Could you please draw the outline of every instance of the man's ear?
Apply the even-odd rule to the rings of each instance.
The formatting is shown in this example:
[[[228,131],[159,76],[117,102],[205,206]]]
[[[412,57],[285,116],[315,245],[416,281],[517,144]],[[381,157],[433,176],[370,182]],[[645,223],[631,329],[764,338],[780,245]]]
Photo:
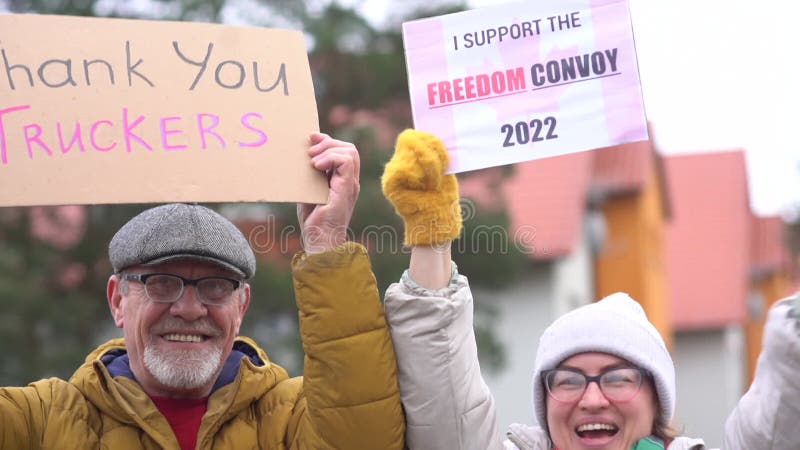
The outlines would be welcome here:
[[[107,284],[107,299],[112,316],[117,327],[123,328],[124,322],[124,314],[122,306],[122,281],[118,275],[114,274],[109,277]]]
[[[244,316],[249,306],[251,298],[251,286],[247,283],[243,283],[242,289],[241,296],[238,300],[239,316],[236,333],[238,335],[240,326]]]

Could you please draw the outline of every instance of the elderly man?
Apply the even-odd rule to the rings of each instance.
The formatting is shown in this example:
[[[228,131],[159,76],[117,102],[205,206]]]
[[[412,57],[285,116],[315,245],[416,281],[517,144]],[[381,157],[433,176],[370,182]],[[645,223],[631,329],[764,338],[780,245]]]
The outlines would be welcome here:
[[[354,146],[315,132],[309,152],[314,167],[330,174],[330,196],[327,205],[298,205],[305,250],[294,257],[292,266],[303,344],[306,355],[304,377],[291,378],[250,339],[236,336],[252,296],[246,280],[255,273],[255,257],[246,239],[234,225],[216,213],[200,205],[170,204],[146,210],[122,227],[110,242],[109,254],[115,273],[108,279],[107,296],[114,322],[123,330],[124,338],[111,340],[93,351],[69,381],[54,379],[38,381],[26,387],[0,389],[0,449],[130,449],[403,449],[404,423],[397,386],[395,357],[365,248],[344,239],[358,193],[358,153]]]

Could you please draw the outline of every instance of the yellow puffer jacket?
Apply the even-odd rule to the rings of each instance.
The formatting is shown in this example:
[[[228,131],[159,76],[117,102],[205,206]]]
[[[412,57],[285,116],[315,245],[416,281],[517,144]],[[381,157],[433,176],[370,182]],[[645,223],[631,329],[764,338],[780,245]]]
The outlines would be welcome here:
[[[311,449],[403,449],[404,422],[397,385],[395,356],[366,251],[360,245],[348,243],[334,251],[312,256],[297,255],[293,262],[294,282],[305,354],[305,377],[289,378],[284,369],[270,362],[265,352],[247,338],[237,338],[237,345],[250,347],[264,365],[259,365],[244,357],[233,381],[211,393],[198,435],[197,449]],[[54,378],[35,382],[25,388],[0,388],[0,449],[179,449],[169,424],[134,380],[124,376],[112,377],[100,357],[112,350],[124,349],[124,341],[116,339],[102,345],[92,352],[68,382]]]

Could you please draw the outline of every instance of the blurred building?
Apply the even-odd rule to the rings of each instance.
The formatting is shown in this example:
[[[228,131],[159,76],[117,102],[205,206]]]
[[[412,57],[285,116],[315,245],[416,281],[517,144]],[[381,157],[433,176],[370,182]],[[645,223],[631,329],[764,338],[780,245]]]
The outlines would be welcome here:
[[[486,373],[486,379],[497,400],[501,428],[513,422],[534,422],[531,401],[531,376],[539,336],[553,319],[573,308],[618,291],[627,292],[644,306],[645,311],[664,337],[676,363],[678,384],[677,426],[687,434],[705,438],[713,446],[720,446],[724,419],[747,387],[760,346],[761,332],[767,308],[797,285],[788,253],[782,242],[783,224],[779,218],[755,218],[749,207],[747,178],[743,152],[735,151],[662,157],[648,141],[517,164],[511,177],[502,181],[501,199],[487,198],[487,171],[461,177],[462,195],[490,208],[502,204],[511,216],[510,238],[529,255],[530,264],[522,281],[501,291],[475,291],[476,297],[498,307],[499,334],[508,354],[509,366],[498,374]]]
[[[781,217],[772,217],[753,217],[751,248],[750,276],[751,280],[747,301],[748,320],[746,329],[748,380],[752,381],[763,335],[763,329],[768,309],[780,298],[797,288],[798,278],[797,265],[792,263],[792,258],[787,249],[786,227]]]
[[[678,399],[676,412],[681,429],[689,435],[703,437],[712,446],[721,446],[724,420],[746,388],[746,347],[744,327],[748,319],[747,306],[753,216],[749,207],[747,178],[743,151],[722,152],[667,157],[669,191],[674,207],[674,214],[667,228],[667,268],[671,314],[675,335],[674,359],[677,370]]]
[[[791,259],[783,240],[784,225],[780,217],[755,217],[749,206],[747,174],[743,150],[718,152],[667,157],[670,195],[675,212],[667,228],[668,273],[672,319],[675,335],[674,359],[678,370],[678,392],[677,415],[686,433],[703,437],[714,446],[721,445],[724,419],[749,385],[761,347],[762,332],[767,310],[776,301],[792,292],[794,283]]]
[[[509,240],[529,256],[529,263],[525,274],[517,284],[500,291],[486,291],[475,288],[474,296],[496,307],[499,315],[495,333],[504,346],[508,359],[507,367],[499,373],[484,373],[497,402],[500,426],[504,428],[512,421],[534,423],[530,388],[531,378],[538,339],[545,327],[556,317],[594,299],[593,253],[603,239],[603,224],[587,208],[594,153],[584,152],[555,158],[517,164],[514,175],[502,183],[501,200],[486,198],[483,187],[487,177],[481,174],[477,180],[465,178],[461,184],[462,195],[486,207],[506,206],[510,219]],[[488,173],[501,173],[495,169]]]
[[[534,422],[530,395],[521,395],[521,390],[531,386],[534,359],[539,337],[546,326],[556,318],[569,310],[616,291],[625,291],[641,302],[662,334],[670,343],[672,334],[667,312],[663,247],[665,222],[669,216],[669,202],[665,194],[663,163],[650,142],[640,142],[589,152],[583,152],[517,164],[511,177],[503,182],[502,199],[489,199],[485,197],[486,174],[467,176],[461,181],[462,195],[488,207],[504,204],[510,217],[510,239],[530,257],[529,269],[519,283],[500,292],[475,291],[476,297],[488,300],[499,309],[499,335],[508,353],[509,367],[497,374],[486,373],[487,381],[497,399],[501,428],[512,422]]]

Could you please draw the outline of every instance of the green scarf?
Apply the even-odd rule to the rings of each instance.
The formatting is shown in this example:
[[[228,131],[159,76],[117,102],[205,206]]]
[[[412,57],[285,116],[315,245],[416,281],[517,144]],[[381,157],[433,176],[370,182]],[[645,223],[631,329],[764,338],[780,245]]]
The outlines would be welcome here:
[[[644,438],[643,438],[636,442],[630,450],[665,450],[666,446],[662,440],[653,436],[649,436]],[[558,450],[559,449],[554,447],[554,450]]]
[[[665,446],[663,441],[653,436],[649,436],[639,440],[637,443],[635,443],[631,450],[664,450]]]

